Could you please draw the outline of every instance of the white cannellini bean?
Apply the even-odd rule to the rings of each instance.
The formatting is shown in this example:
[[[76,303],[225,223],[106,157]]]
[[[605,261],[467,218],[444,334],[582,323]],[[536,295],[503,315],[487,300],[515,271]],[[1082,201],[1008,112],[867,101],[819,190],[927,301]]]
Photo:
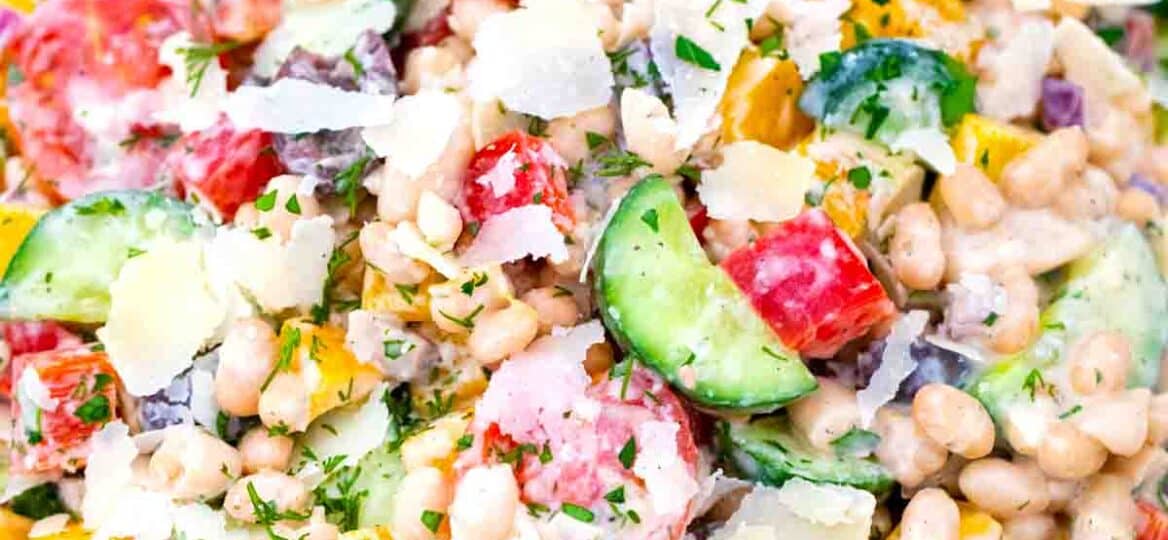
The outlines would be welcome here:
[[[423,467],[407,473],[399,485],[394,501],[393,520],[390,527],[393,540],[430,540],[436,538],[435,533],[431,532],[421,520],[422,513],[426,511],[446,513],[452,498],[452,488],[449,481],[441,470],[431,467]]]
[[[449,508],[451,535],[452,540],[506,540],[510,537],[514,515],[519,504],[519,490],[512,468],[506,464],[505,465],[481,466],[470,469],[457,484],[453,501]]]
[[[226,491],[232,479],[238,476],[241,470],[241,458],[239,452],[225,442],[199,428],[189,424],[167,427],[162,443],[149,460],[149,470],[155,481],[159,482],[172,497],[181,500],[203,500],[215,497]]]
[[[997,272],[995,277],[1006,292],[1006,307],[990,328],[990,345],[996,352],[1007,354],[1020,351],[1030,344],[1038,333],[1038,288],[1024,267],[1012,265]]]
[[[1132,498],[1130,484],[1122,477],[1106,474],[1100,474],[1091,477],[1081,493],[1070,506],[1072,540],[1099,540],[1131,538],[1138,518],[1138,511]]]
[[[219,349],[219,360],[214,381],[216,399],[221,409],[235,416],[251,416],[257,414],[261,386],[275,364],[277,349],[275,333],[269,325],[260,319],[250,318],[232,322]]]
[[[238,446],[242,459],[242,469],[245,474],[250,474],[263,470],[286,471],[291,461],[294,442],[292,438],[284,435],[272,435],[267,428],[261,426],[250,429],[241,439]]]
[[[462,231],[463,225],[460,213],[454,206],[431,191],[424,191],[419,198],[417,226],[428,243],[441,251],[449,251],[454,245]]]
[[[551,328],[557,326],[565,327],[574,326],[579,316],[578,306],[571,292],[554,287],[541,287],[530,290],[521,297],[522,301],[533,308],[537,313],[541,332],[549,332]]]
[[[948,456],[948,451],[925,434],[908,414],[883,406],[877,413],[873,429],[882,437],[875,452],[879,462],[889,470],[899,483],[909,488],[917,486],[927,477],[941,470]]]
[[[938,182],[938,189],[946,208],[950,211],[957,223],[963,227],[978,229],[990,226],[1001,218],[1006,208],[1006,202],[996,186],[980,168],[966,164],[958,164],[954,175],[942,176]]]
[[[788,405],[787,410],[794,425],[806,436],[814,447],[827,451],[831,449],[830,443],[858,425],[860,418],[855,392],[845,387],[833,379],[818,377],[819,388],[814,392]]]
[[[934,289],[940,282],[945,272],[945,255],[942,247],[940,222],[928,203],[921,202],[907,205],[897,213],[895,231],[889,250],[891,262],[898,279],[907,286],[914,289],[923,290]]]
[[[1126,335],[1116,331],[1097,331],[1088,334],[1070,345],[1069,350],[1070,380],[1072,388],[1079,394],[1088,395],[1118,391],[1126,387],[1127,376],[1131,359],[1131,347]]]
[[[959,540],[960,513],[956,504],[945,491],[937,488],[926,488],[916,493],[905,508],[900,525],[902,540]]]
[[[607,105],[583,111],[572,116],[558,118],[548,122],[547,133],[547,141],[561,158],[571,165],[589,157],[591,151],[589,147],[587,134],[591,132],[611,140],[614,136],[616,125],[615,112]],[[608,10],[607,6],[597,6],[598,9]]]
[[[1107,449],[1093,438],[1083,433],[1068,421],[1055,421],[1048,426],[1036,456],[1039,468],[1046,474],[1055,478],[1066,479],[1075,479],[1087,477],[1099,470],[1107,459]]]
[[[309,421],[309,390],[299,375],[287,372],[281,372],[274,376],[265,390],[261,393],[259,403],[259,415],[264,426],[271,427],[286,427],[293,432],[298,432],[306,429]]]
[[[1030,514],[1032,515],[1019,516],[1005,520],[1002,524],[1003,528],[1002,540],[1048,540],[1055,538],[1058,530],[1056,520],[1049,514]]]
[[[508,307],[480,315],[470,333],[467,345],[473,357],[483,365],[492,365],[513,354],[520,352],[535,339],[539,331],[539,317],[535,310],[521,301],[514,301]]]
[[[414,284],[421,282],[431,273],[428,266],[407,256],[401,252],[390,236],[392,228],[389,224],[379,221],[366,224],[361,230],[358,237],[358,242],[365,260],[370,264],[385,274],[390,281],[395,283]]]
[[[283,175],[272,179],[264,190],[265,194],[275,190],[276,194],[273,207],[269,210],[258,210],[258,226],[268,228],[273,235],[282,239],[287,239],[291,237],[292,224],[297,220],[310,218],[320,215],[321,211],[320,205],[312,194],[302,194],[298,192],[302,178],[294,175]],[[294,197],[296,202],[289,203]]]
[[[1094,397],[1082,403],[1082,410],[1070,418],[1079,429],[1097,440],[1113,454],[1129,456],[1140,450],[1147,438],[1149,409],[1151,394],[1147,388],[1136,388],[1101,396]]]
[[[1056,130],[1046,137],[1024,154],[1014,159],[1003,169],[1001,182],[1007,197],[1016,204],[1030,208],[1045,206],[1054,200],[1071,177],[1080,173],[1086,167],[1088,149],[1087,138],[1078,126]]]
[[[1022,465],[997,458],[985,458],[970,463],[961,471],[958,482],[961,491],[969,501],[996,517],[1005,518],[1043,512],[1049,504],[1049,496],[1043,474],[1035,467]]]
[[[968,459],[975,459],[988,455],[994,446],[995,434],[993,422],[981,403],[965,392],[943,383],[930,383],[919,389],[912,403],[912,416],[917,425],[931,438],[951,451]]]
[[[256,523],[256,518],[248,487],[253,488],[259,499],[274,505],[277,512],[301,512],[310,504],[310,494],[303,482],[286,474],[273,471],[262,471],[242,478],[231,487],[224,499],[223,508],[232,518],[249,523]]]
[[[671,174],[683,164],[688,154],[686,150],[675,150],[677,124],[670,116],[668,109],[660,99],[640,89],[626,88],[621,95],[621,121],[628,149],[637,154],[651,164],[651,172],[663,174]]]

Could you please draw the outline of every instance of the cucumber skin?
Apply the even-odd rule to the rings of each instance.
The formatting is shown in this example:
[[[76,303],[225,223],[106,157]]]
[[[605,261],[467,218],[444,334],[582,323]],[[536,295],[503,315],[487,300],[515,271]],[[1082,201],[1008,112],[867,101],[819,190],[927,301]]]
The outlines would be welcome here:
[[[44,214],[18,247],[0,283],[0,319],[49,319],[81,323],[103,323],[109,308],[108,288],[125,262],[131,257],[130,248],[141,248],[160,235],[177,239],[188,238],[208,222],[195,215],[193,205],[152,192],[132,190],[93,193]],[[115,213],[79,214],[78,209],[91,207],[102,200],[118,201],[123,209]],[[162,223],[147,225],[146,220],[156,220],[151,211],[161,211]]]
[[[721,269],[710,263],[695,236],[672,187],[665,180],[649,179],[634,185],[621,201],[600,241],[594,266],[596,294],[604,323],[625,351],[640,359],[700,408],[741,412],[768,412],[815,390],[819,385],[797,355],[782,344]],[[704,307],[713,299],[722,298],[721,307],[740,317],[738,328],[701,330],[707,335],[718,330],[742,331],[743,342],[761,342],[782,357],[764,356],[760,348],[749,360],[706,359],[710,355],[704,352],[693,361],[696,383],[690,388],[678,372],[686,359],[675,350],[668,356],[657,354],[635,336],[645,333],[645,325],[621,320],[638,309],[621,298],[629,276],[620,274],[630,266],[629,253],[641,250],[643,245],[675,257],[694,280],[685,284],[705,286],[704,298],[689,298],[675,303],[679,309],[662,311],[681,318],[711,315]],[[637,244],[637,233],[627,231],[631,227],[648,227],[643,221],[644,211],[656,210],[660,234],[673,236],[676,250],[670,252],[661,241],[641,233],[641,245]],[[637,288],[636,301],[642,303],[658,300],[678,300],[674,295],[687,293],[676,290],[654,295],[660,287]],[[729,371],[729,378],[755,384],[755,388],[724,384],[720,376],[727,375],[727,365],[738,369]],[[655,313],[655,327],[668,326],[671,318],[669,314]],[[688,330],[693,326],[687,321],[677,326]],[[745,372],[758,369],[762,376]]]
[[[1054,333],[1062,351],[1076,339],[1093,330],[1106,329],[1118,330],[1131,340],[1132,360],[1128,377],[1128,387],[1152,387],[1158,379],[1160,357],[1168,337],[1168,288],[1160,274],[1150,248],[1135,226],[1128,224],[1109,237],[1106,245],[1087,256],[1070,264],[1062,295],[1042,313],[1043,337]],[[1000,428],[1005,412],[1012,403],[1030,399],[1024,383],[1030,371],[1058,364],[1065,359],[1057,351],[1053,357],[1040,355],[1036,344],[1029,349],[995,365],[970,382],[965,389],[983,404]],[[1122,284],[1112,279],[1119,277]],[[1056,328],[1061,323],[1066,329]]]
[[[823,455],[812,449],[783,414],[755,420],[744,424],[722,420],[717,427],[719,448],[724,458],[735,467],[739,474],[767,485],[779,487],[789,480],[798,477],[812,482],[845,485],[871,492],[878,496],[888,493],[895,483],[890,472],[877,462],[860,458]]]

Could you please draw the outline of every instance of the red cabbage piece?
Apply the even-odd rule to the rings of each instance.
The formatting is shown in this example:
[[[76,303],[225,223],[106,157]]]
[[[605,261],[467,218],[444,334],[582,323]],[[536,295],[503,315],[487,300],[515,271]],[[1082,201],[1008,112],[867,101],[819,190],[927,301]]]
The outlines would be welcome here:
[[[1082,88],[1072,82],[1057,78],[1047,77],[1042,80],[1041,113],[1042,126],[1049,131],[1064,127],[1084,125],[1084,93]]]
[[[1142,190],[1156,198],[1160,205],[1168,204],[1168,187],[1151,179],[1140,173],[1134,173],[1129,180],[1129,186]]]

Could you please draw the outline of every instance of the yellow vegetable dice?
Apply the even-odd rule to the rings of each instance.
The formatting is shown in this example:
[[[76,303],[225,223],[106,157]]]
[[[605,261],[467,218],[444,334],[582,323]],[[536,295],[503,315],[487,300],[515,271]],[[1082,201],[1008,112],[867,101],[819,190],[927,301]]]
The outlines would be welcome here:
[[[0,203],[0,276],[5,271],[11,259],[27,234],[33,227],[42,213],[41,210],[30,207]]]
[[[381,373],[374,365],[362,363],[345,347],[345,331],[335,326],[316,326],[303,319],[285,321],[279,337],[282,363],[285,350],[291,350],[286,369],[297,374],[307,383],[309,390],[309,421],[336,407],[362,399],[382,380]]]
[[[38,540],[89,540],[93,537],[93,533],[85,529],[80,523],[74,522],[66,526],[64,530],[44,536],[38,537]],[[25,538],[28,536],[23,536],[19,538]]]
[[[34,522],[28,518],[14,513],[10,510],[6,508],[0,508],[0,540],[22,540],[26,538]]]
[[[841,48],[845,50],[854,46],[865,38],[916,38],[928,35],[937,22],[958,22],[967,18],[961,0],[854,0],[851,8],[841,22],[842,41]],[[937,15],[918,17],[924,10],[932,10]],[[906,9],[906,3],[914,3],[911,9]],[[930,24],[923,24],[922,18],[928,21],[935,21]]]
[[[974,114],[966,114],[958,125],[951,140],[958,161],[975,165],[983,169],[992,180],[998,180],[1004,167],[1013,159],[1029,150],[1041,138],[1038,133],[1019,127]]]
[[[803,90],[803,83],[792,60],[782,60],[772,56],[763,57],[757,49],[752,48],[743,52],[729,78],[726,93],[720,106],[723,123],[723,143],[729,143],[744,140],[754,140],[785,150],[790,149],[815,129],[815,122],[798,109],[798,100]]]
[[[864,231],[867,218],[869,195],[867,191],[857,189],[847,182],[847,178],[841,178],[830,184],[825,191],[822,203],[822,207],[826,214],[831,218],[835,225],[844,231],[852,238],[859,238]]]
[[[396,284],[390,283],[384,274],[372,268],[368,268],[364,275],[362,295],[362,309],[375,312],[390,313],[407,322],[419,322],[429,320],[429,295],[427,291],[428,283],[416,284]]]
[[[0,0],[0,5],[18,11],[25,13],[31,13],[36,7],[36,0]]]
[[[369,528],[359,529],[343,533],[339,537],[340,540],[392,540],[388,527],[379,526]]]

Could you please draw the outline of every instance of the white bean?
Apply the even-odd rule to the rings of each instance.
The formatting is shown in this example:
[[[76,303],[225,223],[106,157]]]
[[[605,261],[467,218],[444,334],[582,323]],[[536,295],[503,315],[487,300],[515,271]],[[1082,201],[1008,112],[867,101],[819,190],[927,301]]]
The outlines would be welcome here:
[[[547,132],[547,140],[558,155],[571,165],[588,158],[591,152],[588,142],[588,133],[594,133],[611,140],[614,135],[616,126],[615,112],[607,105],[592,109],[586,110],[571,116],[554,119],[548,123]],[[607,6],[597,6],[597,9],[607,10]]]
[[[634,88],[626,88],[621,95],[621,121],[628,149],[638,155],[651,164],[651,172],[662,174],[671,174],[683,164],[688,154],[686,150],[675,149],[676,134],[676,124],[670,116],[668,109],[660,99],[642,90]]]
[[[271,427],[286,427],[292,432],[303,431],[307,427],[309,420],[309,390],[299,375],[287,372],[281,372],[274,376],[265,390],[261,393],[259,403],[259,415],[264,426]]]
[[[419,198],[417,225],[426,241],[441,251],[448,251],[452,249],[462,231],[463,223],[458,209],[431,191],[424,191]]]
[[[855,393],[834,380],[822,377],[818,378],[819,388],[814,392],[788,405],[787,410],[793,424],[806,436],[813,446],[826,451],[831,450],[831,442],[837,439],[859,424],[860,416]]]
[[[878,461],[888,469],[900,484],[909,488],[917,486],[926,478],[942,469],[948,456],[947,450],[927,436],[912,419],[909,415],[885,406],[879,410],[876,417],[875,428],[881,439],[875,452]]]
[[[956,504],[945,491],[937,488],[926,488],[916,493],[905,508],[900,525],[902,540],[959,540],[960,513]]]
[[[521,297],[522,301],[533,308],[538,316],[540,331],[546,333],[556,326],[566,327],[574,325],[580,315],[574,296],[570,291],[554,287],[542,287],[530,290]]]
[[[539,331],[539,317],[535,310],[523,302],[515,301],[506,308],[481,315],[476,322],[467,343],[472,356],[479,362],[485,365],[494,364],[513,354],[520,352],[534,340]]]
[[[149,460],[149,470],[155,481],[159,482],[173,498],[183,500],[203,500],[215,497],[226,491],[231,481],[241,473],[241,458],[239,452],[225,442],[190,424],[168,427],[164,433],[164,440]]]
[[[399,485],[394,501],[393,521],[390,526],[393,540],[430,540],[438,537],[420,520],[425,511],[445,513],[452,499],[452,489],[449,481],[440,470],[432,467],[423,467],[407,473]]]
[[[1100,474],[1090,478],[1082,493],[1075,500],[1070,507],[1072,540],[1103,540],[1131,538],[1138,518],[1138,512],[1131,495],[1131,487],[1125,479],[1114,475]]]
[[[997,272],[996,278],[1006,293],[1006,307],[990,328],[990,345],[997,352],[1004,354],[1014,353],[1022,350],[1032,342],[1038,331],[1038,288],[1024,267],[1011,265]]]
[[[1006,208],[1006,202],[996,186],[980,168],[965,164],[958,164],[955,174],[941,177],[937,187],[946,207],[960,226],[975,229],[985,228],[997,222],[1002,216]]]
[[[275,333],[269,325],[260,319],[251,318],[234,321],[228,328],[222,344],[219,349],[219,360],[214,381],[216,399],[221,409],[235,416],[252,416],[257,414],[261,386],[275,364],[277,349]]]
[[[945,255],[942,248],[940,223],[929,204],[923,202],[906,205],[897,213],[895,232],[889,248],[891,261],[898,279],[910,288],[921,290],[933,289],[937,286],[944,275],[945,265]]]
[[[1057,523],[1050,514],[1032,514],[1011,518],[1003,522],[1003,540],[1049,540],[1055,538],[1058,531]]]
[[[283,239],[291,238],[292,225],[298,220],[310,218],[320,215],[322,209],[312,194],[302,194],[298,192],[302,177],[291,175],[283,175],[272,179],[264,191],[265,195],[275,190],[276,194],[273,206],[268,210],[258,209],[258,225],[269,229],[273,236]]]
[[[506,464],[505,465],[479,466],[468,470],[457,485],[453,501],[449,509],[452,540],[506,540],[510,537],[514,515],[519,503],[519,490],[512,468]]]
[[[1070,346],[1069,358],[1071,387],[1079,394],[1088,395],[1118,391],[1126,387],[1127,376],[1131,359],[1131,347],[1128,339],[1124,334],[1114,331],[1097,331],[1084,336]]]
[[[407,256],[400,251],[390,235],[393,228],[385,222],[377,221],[365,225],[361,230],[358,237],[358,242],[365,260],[371,265],[385,274],[390,282],[404,284],[415,284],[421,282],[429,276],[430,270],[428,266]]]
[[[300,512],[306,509],[310,502],[310,493],[301,481],[289,475],[273,471],[262,471],[242,478],[231,487],[224,499],[223,506],[228,515],[238,520],[249,523],[256,523],[257,517],[249,492],[249,485],[261,501],[272,504],[277,512]]]
[[[1107,450],[1099,442],[1083,433],[1068,421],[1055,421],[1048,427],[1037,453],[1037,464],[1044,473],[1053,477],[1063,479],[1074,479],[1083,478],[1098,471],[1107,460]]]
[[[1014,159],[1003,169],[1001,182],[1007,197],[1014,203],[1024,207],[1033,208],[1045,206],[1054,200],[1071,177],[1078,174],[1086,167],[1088,148],[1086,137],[1080,127],[1071,127],[1057,130],[1046,137],[1024,154]]]
[[[251,474],[265,469],[283,472],[287,469],[290,463],[294,442],[292,438],[282,435],[272,435],[266,427],[256,427],[248,431],[239,442],[239,451],[242,456],[242,466],[244,474]]]
[[[1149,409],[1151,394],[1147,388],[1137,388],[1106,395],[1094,397],[1082,404],[1082,410],[1070,418],[1079,429],[1097,440],[1113,454],[1129,456],[1140,450],[1147,438]]]
[[[969,463],[962,471],[959,477],[959,486],[961,491],[969,501],[996,517],[1005,518],[1043,512],[1049,504],[1049,496],[1044,478],[1037,468],[1024,466],[1006,461],[999,458],[986,458]]]
[[[912,402],[912,416],[917,425],[931,438],[952,452],[969,459],[976,459],[989,454],[993,447],[995,438],[994,424],[982,404],[968,394],[944,383],[931,383],[920,388]]]

